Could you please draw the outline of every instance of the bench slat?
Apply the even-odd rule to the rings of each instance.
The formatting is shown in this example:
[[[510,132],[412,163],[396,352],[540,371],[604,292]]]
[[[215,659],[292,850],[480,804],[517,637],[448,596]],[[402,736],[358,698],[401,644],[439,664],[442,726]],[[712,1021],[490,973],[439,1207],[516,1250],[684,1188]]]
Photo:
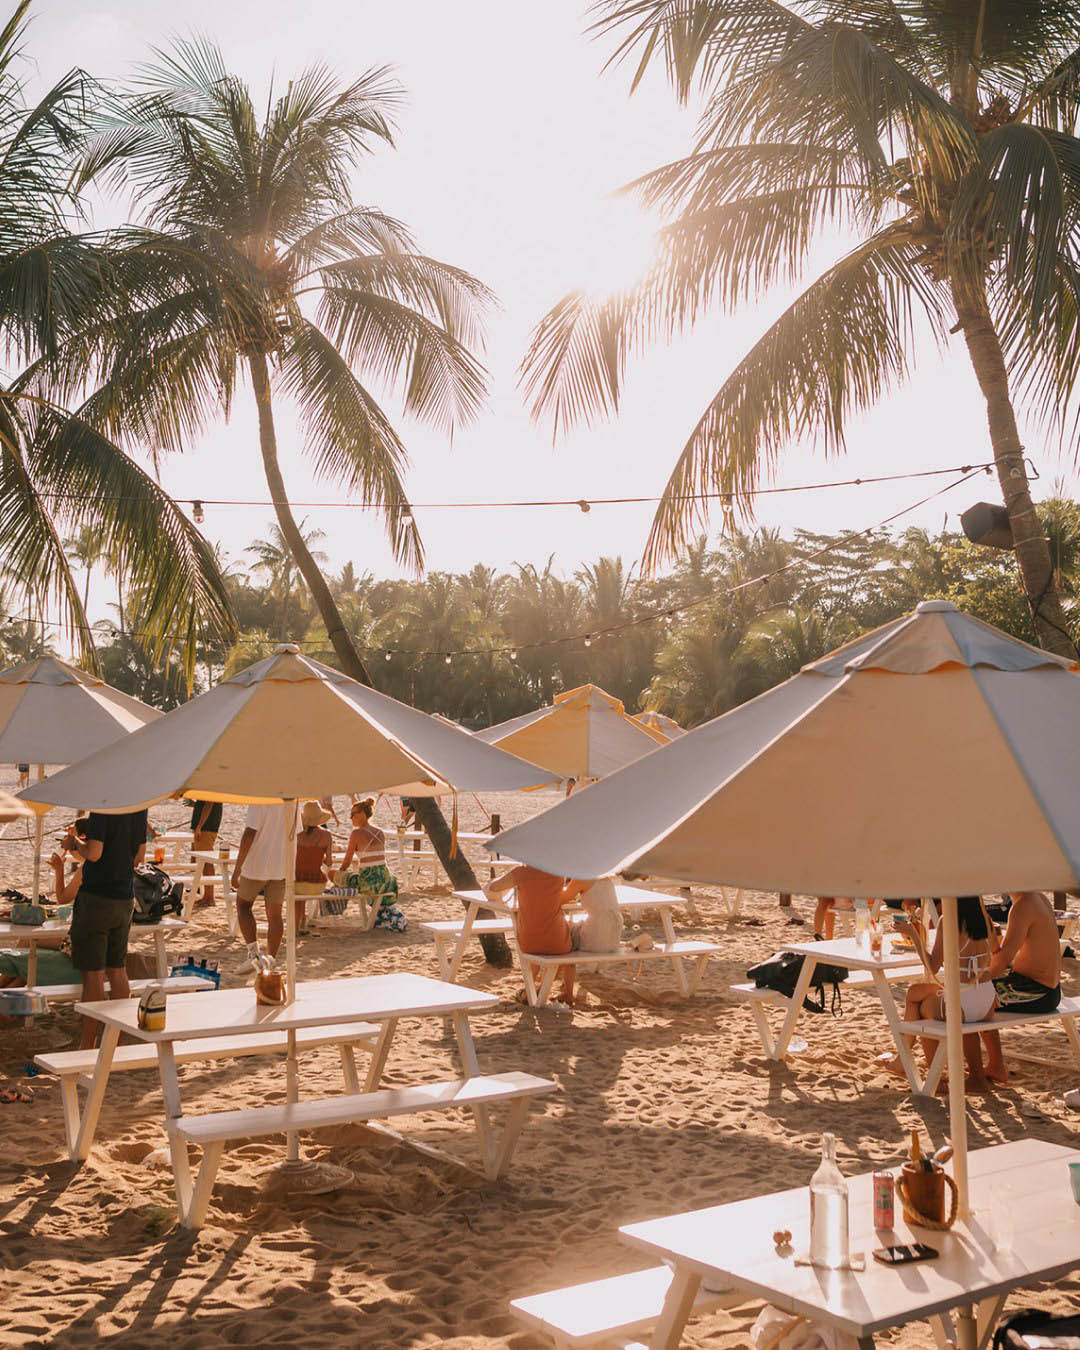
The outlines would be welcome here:
[[[722,945],[694,940],[681,940],[674,943],[658,944],[646,951],[636,951],[629,948],[623,948],[616,952],[573,951],[568,953],[555,955],[520,952],[521,958],[539,966],[612,963],[665,958],[699,956],[718,953],[722,950]]]
[[[213,1058],[230,1058],[287,1051],[287,1033],[269,1030],[245,1036],[219,1036],[179,1042],[174,1047],[175,1059],[178,1064]],[[325,1027],[302,1028],[296,1031],[297,1049],[329,1044],[366,1042],[373,1044],[381,1029],[373,1023],[351,1023]],[[97,1065],[97,1049],[40,1054],[33,1062],[44,1070],[60,1077],[91,1073]],[[157,1067],[158,1062],[156,1047],[151,1044],[138,1043],[116,1046],[110,1072]]]
[[[581,1347],[608,1343],[613,1338],[649,1330],[659,1317],[672,1277],[670,1268],[662,1266],[570,1287],[511,1301],[510,1307],[521,1320],[546,1332],[566,1344]],[[692,1307],[699,1314],[721,1305],[734,1306],[746,1296],[719,1294],[701,1288]]]
[[[303,1130],[436,1109],[472,1106],[487,1106],[502,1100],[543,1094],[555,1090],[555,1082],[517,1071],[502,1074],[428,1084],[402,1089],[388,1089],[333,1098],[179,1118],[168,1123],[171,1132],[194,1143],[203,1144]]]
[[[164,979],[150,978],[129,980],[129,985],[132,996],[139,995],[148,988],[161,987],[168,993],[181,993],[213,990],[217,987],[212,980],[196,976],[169,976]],[[82,997],[82,984],[63,984],[59,985],[36,985],[31,992],[42,994],[52,1001],[79,1001]]]
[[[514,927],[512,918],[497,918],[493,919],[476,919],[470,929],[473,934],[481,933],[512,932]],[[428,921],[421,923],[420,927],[424,930],[441,935],[459,935],[464,931],[465,921]]]
[[[1057,1009],[1052,1012],[1038,1013],[1028,1013],[996,1011],[991,1018],[977,1022],[964,1022],[963,1027],[964,1035],[991,1031],[999,1031],[1049,1020],[1080,1016],[1080,999],[1063,997]],[[945,1021],[921,1020],[901,1023],[901,1028],[907,1034],[916,1034],[931,1039],[946,1039],[947,1030]]]

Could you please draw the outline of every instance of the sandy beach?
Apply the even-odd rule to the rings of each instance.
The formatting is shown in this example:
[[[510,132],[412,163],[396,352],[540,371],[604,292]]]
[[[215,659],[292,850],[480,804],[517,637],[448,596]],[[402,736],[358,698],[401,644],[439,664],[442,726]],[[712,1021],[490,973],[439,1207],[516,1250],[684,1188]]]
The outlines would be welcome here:
[[[632,983],[624,966],[610,977],[584,974],[585,1004],[572,1012],[524,1009],[512,1003],[517,977],[483,965],[478,947],[466,962],[465,981],[505,996],[500,1009],[472,1020],[481,1068],[520,1069],[556,1079],[560,1090],[534,1107],[507,1181],[491,1184],[476,1170],[472,1120],[464,1115],[408,1118],[394,1123],[412,1137],[453,1151],[468,1167],[442,1163],[358,1126],[341,1127],[304,1140],[307,1153],[351,1168],[356,1186],[334,1195],[282,1202],[262,1190],[267,1166],[283,1156],[280,1138],[228,1148],[205,1226],[195,1234],[178,1227],[156,1074],[142,1071],[112,1077],[93,1154],[82,1167],[65,1160],[59,1086],[44,1075],[32,1080],[33,1103],[1,1106],[0,1212],[3,1238],[0,1344],[6,1346],[169,1345],[186,1349],[243,1344],[492,1347],[542,1346],[507,1311],[509,1298],[640,1267],[643,1260],[616,1237],[619,1224],[807,1183],[825,1129],[838,1135],[840,1164],[848,1174],[899,1161],[906,1132],[915,1125],[940,1142],[948,1126],[945,1103],[918,1101],[873,1062],[890,1041],[876,999],[856,992],[845,997],[843,1018],[806,1016],[801,1026],[809,1047],[783,1067],[766,1063],[748,1011],[727,996],[727,987],[811,916],[808,900],[781,911],[774,895],[749,894],[742,919],[728,920],[716,892],[695,888],[696,921],[679,915],[679,933],[722,943],[697,999],[683,1001],[657,962]],[[1031,1135],[1072,1146],[1077,1119],[1061,1103],[1061,1091],[1078,1081],[1061,1030],[1011,1034],[1005,1052],[1026,1048],[1061,1060],[1061,1071],[1020,1064],[1011,1085],[972,1103],[971,1148]],[[350,916],[327,920],[300,947],[300,971],[308,978],[407,970],[437,976],[434,952],[418,921],[456,915],[456,902],[441,889],[406,896],[407,934],[367,933]],[[272,1057],[181,1068],[185,1107],[196,1113],[284,1100],[284,1060]],[[386,1072],[389,1085],[445,1076],[454,1069],[453,1043],[434,1022],[402,1024]],[[15,1079],[35,1051],[68,1043],[77,1027],[68,1009],[23,1028],[0,1028],[0,1074]],[[224,987],[245,983],[239,944],[229,942],[221,906],[199,914],[181,948],[221,960]],[[756,1306],[691,1321],[684,1344],[725,1349],[747,1345]],[[301,1060],[301,1096],[340,1091],[339,1061],[333,1048],[310,1052]],[[1009,1306],[1077,1307],[1080,1277],[1015,1297]],[[552,803],[552,793],[484,798],[508,826]],[[0,845],[5,883],[29,886],[30,844],[8,837]],[[912,1348],[933,1345],[929,1329],[920,1324],[885,1341]],[[152,812],[158,828],[182,823],[184,808],[176,803]],[[462,829],[485,824],[477,802],[462,800]],[[223,838],[238,839],[242,811],[228,807]],[[1075,965],[1065,962],[1065,992],[1077,992]],[[391,804],[383,802],[376,819],[389,824]]]

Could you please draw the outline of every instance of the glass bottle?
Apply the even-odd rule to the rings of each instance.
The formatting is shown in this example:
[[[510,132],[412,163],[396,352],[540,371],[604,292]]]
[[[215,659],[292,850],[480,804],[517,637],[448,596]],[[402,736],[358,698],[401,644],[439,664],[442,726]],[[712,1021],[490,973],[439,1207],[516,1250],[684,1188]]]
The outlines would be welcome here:
[[[836,1138],[830,1132],[822,1136],[822,1160],[810,1183],[810,1260],[813,1265],[830,1269],[845,1268],[849,1263],[848,1185],[836,1162]]]

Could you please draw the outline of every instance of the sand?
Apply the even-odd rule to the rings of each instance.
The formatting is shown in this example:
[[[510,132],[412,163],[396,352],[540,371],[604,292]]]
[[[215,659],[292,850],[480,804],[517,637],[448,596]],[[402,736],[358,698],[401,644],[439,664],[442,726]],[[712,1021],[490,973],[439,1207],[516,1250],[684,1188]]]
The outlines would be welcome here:
[[[548,1342],[521,1329],[508,1312],[509,1298],[641,1267],[643,1258],[617,1239],[620,1224],[805,1183],[816,1165],[821,1132],[839,1136],[841,1166],[850,1173],[897,1161],[910,1126],[940,1143],[948,1128],[945,1103],[914,1102],[904,1086],[873,1064],[890,1043],[878,1003],[865,993],[846,997],[842,1019],[806,1016],[801,1028],[810,1046],[784,1067],[765,1062],[749,1013],[725,992],[751,965],[796,931],[788,916],[810,917],[809,901],[781,911],[774,896],[750,894],[742,920],[728,921],[715,891],[695,889],[698,922],[677,921],[680,933],[722,943],[696,1000],[680,1000],[664,963],[648,964],[635,984],[625,970],[582,977],[587,1004],[571,1013],[505,1006],[472,1020],[481,1068],[525,1070],[556,1079],[561,1090],[534,1107],[507,1180],[497,1183],[351,1125],[305,1140],[306,1153],[353,1169],[356,1187],[335,1195],[284,1202],[262,1188],[268,1165],[283,1155],[281,1140],[258,1141],[227,1150],[205,1228],[194,1234],[178,1228],[155,1073],[125,1073],[111,1080],[92,1157],[80,1167],[65,1160],[58,1085],[44,1076],[33,1079],[34,1103],[0,1106],[0,1346],[161,1345],[183,1350],[231,1345],[534,1347]],[[1061,1070],[1020,1065],[1014,1083],[972,1103],[971,1147],[1032,1135],[1072,1146],[1078,1117],[1062,1106],[1061,1091],[1078,1081],[1059,1028],[1036,1034],[1012,1033],[1005,1050],[1028,1047],[1061,1061]],[[424,891],[403,900],[412,926],[406,934],[366,933],[349,917],[330,919],[300,947],[300,971],[308,978],[405,970],[437,975],[434,953],[418,921],[460,913],[445,891]],[[250,1059],[181,1069],[185,1108],[197,1112],[284,1100],[284,1060]],[[402,1025],[385,1076],[391,1085],[456,1074],[452,1044],[436,1022]],[[33,1051],[67,1042],[77,1029],[70,1009],[20,1029],[0,1028],[0,1076],[17,1077]],[[226,985],[244,983],[239,944],[229,942],[222,909],[200,914],[182,948],[220,959]],[[400,1129],[475,1163],[471,1119],[442,1115],[398,1120]],[[723,1349],[748,1345],[754,1307],[692,1321],[683,1344]],[[324,1048],[302,1058],[301,1095],[336,1093],[342,1088],[336,1051]],[[486,967],[477,948],[465,964],[466,982],[511,998],[519,984],[513,973]],[[1014,1296],[1011,1306],[1077,1307],[1080,1279]],[[3,883],[29,886],[29,847],[25,841],[0,841]],[[552,803],[552,794],[484,798],[507,825]],[[884,1340],[907,1348],[933,1345],[928,1327],[914,1326]],[[159,829],[184,819],[177,804],[152,813]],[[242,826],[240,812],[229,807],[222,836],[235,842]],[[462,829],[482,827],[480,807],[462,802]],[[1075,965],[1066,962],[1066,992],[1076,990]]]

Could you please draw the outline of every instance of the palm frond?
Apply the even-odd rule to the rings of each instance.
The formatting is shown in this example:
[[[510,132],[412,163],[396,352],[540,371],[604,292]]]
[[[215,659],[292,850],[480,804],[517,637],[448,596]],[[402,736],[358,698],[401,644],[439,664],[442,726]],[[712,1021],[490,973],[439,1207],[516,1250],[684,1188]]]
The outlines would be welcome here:
[[[821,437],[826,454],[843,449],[847,422],[852,413],[866,408],[907,375],[917,312],[926,320],[939,342],[944,342],[952,320],[947,290],[931,282],[919,265],[920,251],[903,226],[893,226],[872,237],[814,282],[764,335],[729,376],[696,425],[668,481],[651,530],[644,563],[650,569],[671,556],[702,527],[705,515],[700,497],[707,492],[729,494],[732,509],[744,509],[763,469],[772,466],[785,445],[802,437]]]
[[[404,223],[366,206],[353,206],[333,216],[321,220],[290,243],[283,255],[292,274],[301,279],[307,278],[316,267],[352,259],[357,255],[412,252],[415,246],[411,235]]]
[[[423,566],[423,547],[401,475],[408,461],[405,448],[385,415],[351,370],[336,347],[315,325],[303,320],[294,327],[281,358],[278,384],[299,406],[308,449],[312,455],[315,471],[350,492],[381,506],[395,559],[419,572]]]

